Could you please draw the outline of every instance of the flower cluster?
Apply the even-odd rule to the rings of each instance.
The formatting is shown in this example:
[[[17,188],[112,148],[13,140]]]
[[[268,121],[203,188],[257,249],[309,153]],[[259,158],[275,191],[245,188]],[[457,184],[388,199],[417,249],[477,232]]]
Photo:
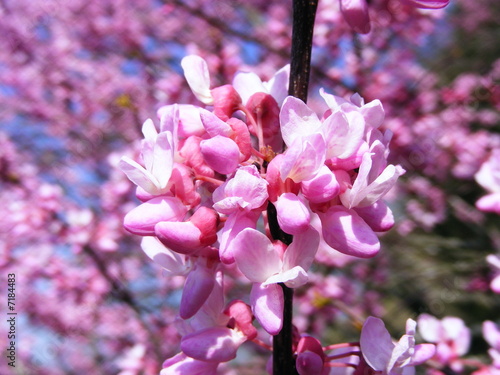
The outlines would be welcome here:
[[[269,334],[274,335],[281,331],[284,305],[282,283],[293,289],[307,283],[309,270],[320,245],[361,259],[372,257],[379,253],[380,245],[376,232],[388,231],[394,224],[392,212],[382,199],[405,170],[387,163],[391,133],[378,130],[384,119],[384,111],[378,99],[367,104],[358,94],[347,100],[320,90],[327,108],[321,118],[300,99],[287,96],[288,66],[282,69],[268,82],[263,82],[253,73],[237,72],[232,85],[211,88],[207,64],[202,58],[193,55],[183,58],[182,64],[187,81],[196,97],[208,107],[204,108],[187,105],[169,105],[159,109],[159,128],[150,119],[143,124],[142,165],[127,157],[122,158],[120,166],[129,179],[137,185],[137,196],[143,203],[125,215],[124,225],[128,231],[143,236],[142,247],[146,254],[165,269],[166,274],[186,277],[179,310],[182,353],[166,362],[164,374],[180,367],[201,368],[207,373],[214,371],[218,363],[233,359],[241,343],[256,338],[257,332],[252,323],[254,317]],[[250,306],[239,300],[224,304],[223,279],[228,274],[251,283]],[[267,208],[275,207],[279,227],[294,238],[289,245],[270,237]]]

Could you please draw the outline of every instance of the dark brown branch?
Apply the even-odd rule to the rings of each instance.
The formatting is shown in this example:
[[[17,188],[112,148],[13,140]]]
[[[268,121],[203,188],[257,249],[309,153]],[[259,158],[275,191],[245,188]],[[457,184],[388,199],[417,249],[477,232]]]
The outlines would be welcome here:
[[[316,0],[293,0],[293,18],[292,41],[290,74],[289,87],[289,95],[296,97],[305,102],[307,101],[309,80],[311,67],[311,57],[313,33],[315,17],[318,1]],[[297,374],[294,355],[292,350],[293,338],[293,326],[292,322],[293,302],[293,289],[289,288],[285,284],[279,283],[283,290],[284,298],[284,304],[283,327],[279,333],[273,337],[273,375],[292,375]],[[268,220],[271,233],[274,239],[279,239],[288,245],[292,242],[292,237],[282,231],[277,222],[276,215],[276,208],[271,204],[268,205]]]
[[[294,0],[293,4],[293,24],[292,39],[291,60],[289,90],[289,95],[294,96],[306,102],[308,94],[308,88],[311,65],[311,58],[312,44],[315,16],[318,3],[318,0]]]

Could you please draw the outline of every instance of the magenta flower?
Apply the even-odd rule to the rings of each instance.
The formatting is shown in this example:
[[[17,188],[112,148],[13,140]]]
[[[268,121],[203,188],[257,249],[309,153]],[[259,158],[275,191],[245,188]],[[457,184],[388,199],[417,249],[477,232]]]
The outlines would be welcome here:
[[[261,177],[254,165],[239,167],[233,178],[227,180],[219,187],[213,193],[214,208],[219,212],[223,214],[231,214],[241,210],[248,211],[257,209],[264,205],[268,198],[268,194],[267,190],[268,182]]]
[[[431,344],[423,344],[415,345],[415,333],[416,323],[413,319],[408,319],[406,325],[406,332],[397,343],[394,343],[382,320],[374,317],[368,317],[363,326],[360,339],[360,346],[363,358],[372,369],[384,375],[393,375],[400,374],[409,375],[414,373],[413,366],[419,365],[431,358],[435,352],[435,346]]]
[[[194,314],[179,324],[184,335],[181,341],[181,348],[183,353],[196,360],[212,363],[226,362],[236,357],[236,353],[241,344],[256,337],[258,332],[252,324],[253,317],[249,306],[238,300],[232,301],[224,310],[224,302],[222,286],[222,273],[218,272],[215,276],[212,290],[199,310]]]
[[[190,55],[183,58],[181,62],[181,65],[184,71],[185,77],[192,91],[198,100],[205,104],[210,105],[214,103],[214,100],[210,88],[210,74],[205,60],[199,56],[195,55]]]
[[[155,225],[160,222],[167,221],[183,221],[187,211],[186,206],[176,197],[161,196],[153,198],[143,203],[127,213],[124,219],[124,226],[129,232],[140,235],[147,236],[151,236],[155,234]]]
[[[346,189],[340,196],[342,203],[348,208],[370,206],[382,198],[395,184],[398,178],[405,172],[403,168],[398,165],[387,165],[386,152],[386,148],[380,141],[375,140],[370,148],[370,152],[364,153],[358,174],[351,188]]]
[[[500,372],[500,327],[490,320],[483,322],[482,330],[484,339],[486,340],[491,347],[488,351],[488,353],[493,361],[493,366],[496,370]]]
[[[259,93],[265,93],[270,95],[275,99],[280,107],[288,93],[288,86],[289,82],[290,66],[287,65],[278,70],[268,82],[263,82],[254,72],[244,72],[240,71],[234,76],[232,84],[241,97],[243,103],[247,104],[252,95]]]
[[[418,8],[431,9],[438,9],[446,7],[448,5],[450,0],[400,0],[404,3],[408,3],[406,4],[412,5]]]
[[[469,328],[466,327],[464,323],[460,318],[452,317],[446,317],[440,320],[428,314],[423,314],[418,317],[419,332],[424,339],[428,341],[436,344],[436,350],[435,359],[444,365],[448,365],[456,371],[461,371],[462,365],[458,359],[469,350],[471,335]]]
[[[354,31],[363,34],[367,34],[370,30],[370,20],[368,10],[368,5],[366,0],[340,0],[340,9],[344,18],[349,25]]]
[[[370,25],[369,8],[366,0],[340,0],[340,9],[344,18],[351,28],[356,32],[363,34],[370,32]],[[449,4],[449,0],[401,0],[402,3],[418,8],[429,9],[438,9],[443,8]]]
[[[307,231],[295,236],[291,245],[285,250],[283,256],[279,252],[282,247],[273,245],[267,236],[256,230],[247,228],[240,233],[235,240],[234,257],[238,267],[245,277],[253,283],[251,294],[252,309],[256,318],[267,332],[274,335],[281,331],[283,312],[283,292],[278,283],[283,283],[289,287],[294,288],[304,285],[308,279],[307,271],[312,263],[319,244],[319,233],[311,227]]]
[[[500,214],[500,150],[494,150],[489,159],[483,163],[481,167],[475,176],[476,181],[485,189],[489,192],[489,194],[479,199],[476,203],[477,208],[482,211]]]
[[[490,265],[494,271],[494,276],[492,280],[491,279],[490,287],[495,293],[499,293],[500,295],[500,256],[491,254],[486,257],[487,261]]]
[[[156,237],[150,236],[144,236],[141,242],[141,247],[147,256],[163,268],[165,274],[171,276],[184,276],[188,274],[194,266],[192,260],[185,256],[172,251],[164,246]]]
[[[129,179],[148,193],[152,195],[161,195],[167,193],[169,189],[168,183],[172,172],[174,159],[173,136],[171,132],[165,131],[158,133],[152,120],[148,119],[143,125],[142,130],[145,138],[142,144],[142,149],[141,153],[145,167],[125,156],[121,160],[119,166]]]
[[[163,368],[160,372],[160,375],[182,375],[186,374],[195,375],[217,375],[217,368],[220,363],[214,362],[208,362],[194,359],[190,357],[183,353],[179,353],[173,357],[166,360],[163,364]]]

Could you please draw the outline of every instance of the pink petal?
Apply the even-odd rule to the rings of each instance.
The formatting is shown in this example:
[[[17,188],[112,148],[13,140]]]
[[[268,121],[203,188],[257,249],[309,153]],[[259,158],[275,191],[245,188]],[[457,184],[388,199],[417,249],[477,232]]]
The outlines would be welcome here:
[[[310,216],[310,212],[303,199],[292,193],[283,193],[278,199],[276,203],[277,217],[280,227],[284,232],[295,235],[303,232],[309,228]]]
[[[352,29],[356,32],[364,34],[368,33],[370,30],[370,21],[368,12],[368,8],[367,4],[365,0],[340,0],[340,8],[344,18]]]
[[[395,346],[393,343],[390,335],[381,319],[369,316],[365,322],[362,328],[360,339],[360,345],[361,351],[365,360],[370,366],[373,369],[377,371],[384,371],[391,358],[392,352]]]
[[[449,4],[449,0],[402,0],[402,2],[412,5],[419,8],[430,9],[438,9],[443,8]]]
[[[232,131],[231,127],[210,111],[200,108],[198,109],[203,126],[208,134],[212,137],[219,135],[226,137],[228,137],[231,135]]]
[[[218,211],[225,214],[230,214],[240,209],[244,209],[248,211],[254,209],[261,207],[267,201],[268,195],[267,189],[268,183],[262,178],[254,165],[239,167],[233,178],[228,180],[214,191],[213,196],[214,203],[213,207]]]
[[[360,147],[365,130],[365,122],[363,116],[355,111],[348,113],[344,113],[340,110],[335,112],[334,112],[328,117],[324,121],[321,129],[325,139],[327,148],[326,157],[328,159],[335,157],[343,159],[347,158],[354,154]]]
[[[289,79],[290,71],[290,65],[288,64],[283,67],[284,68],[279,69],[269,81],[264,83],[264,86],[269,90],[267,91],[271,94],[281,108],[284,101],[288,94]]]
[[[188,275],[186,279],[180,304],[179,314],[182,319],[188,319],[194,316],[205,302],[211,293],[214,286],[214,269],[210,269],[198,263],[192,271]]]
[[[200,241],[201,232],[192,222],[161,222],[155,225],[155,233],[158,238],[164,245],[172,250],[182,254],[191,254],[204,247]]]
[[[235,89],[232,85],[223,85],[210,90],[214,101],[214,114],[223,120],[227,120],[231,117],[233,113],[240,109],[242,102],[241,98]]]
[[[493,292],[500,294],[500,275],[498,275],[491,280],[490,287]]]
[[[304,138],[296,138],[293,144],[287,149],[281,162],[280,173],[283,180],[289,178],[298,183],[299,182],[310,179],[315,176],[315,175],[324,163],[325,159],[325,154],[326,148],[324,139],[322,135],[318,133],[316,133]]]
[[[189,264],[186,261],[186,257],[172,251],[164,246],[156,237],[146,236],[141,240],[141,247],[148,257],[161,266],[170,275],[185,275],[189,272],[190,268]]]
[[[195,375],[216,375],[217,371],[218,363],[208,362],[196,360],[190,357],[187,357],[184,353],[180,353],[175,356],[171,358],[166,360],[163,364],[163,368],[160,373],[160,375],[182,375],[186,374]]]
[[[152,195],[160,195],[169,190],[167,189],[162,189],[160,186],[158,181],[155,176],[153,176],[151,172],[146,170],[146,169],[136,162],[128,157],[123,156],[119,163],[119,168],[126,174],[127,178],[135,184],[143,189],[148,193]]]
[[[381,103],[380,100],[376,99],[362,106],[360,111],[363,116],[365,120],[367,125],[372,128],[378,128],[382,124],[385,117],[385,112]]]
[[[235,75],[232,82],[233,86],[239,94],[241,98],[244,105],[245,105],[250,97],[254,94],[258,92],[262,92],[267,93],[267,90],[264,86],[261,80],[255,73],[251,72],[244,72],[239,71]]]
[[[201,361],[214,362],[226,362],[235,358],[237,350],[242,343],[247,339],[230,328],[224,327],[211,327],[184,336],[181,341],[181,349],[188,356]]]
[[[228,306],[223,313],[229,316],[235,320],[236,327],[246,336],[248,340],[252,340],[256,337],[258,333],[256,329],[253,325],[253,315],[250,306],[240,300],[233,300]]]
[[[200,149],[204,159],[209,166],[216,171],[222,174],[230,174],[236,169],[239,163],[239,155],[240,157],[239,149],[235,142],[231,139],[218,135],[214,137],[200,142]]]
[[[286,250],[283,259],[283,270],[289,270],[296,266],[299,266],[307,272],[314,260],[315,255],[319,247],[320,237],[319,233],[312,227],[308,227],[308,229],[304,232],[294,236],[293,241]]]
[[[221,261],[226,264],[231,264],[235,262],[234,257],[234,251],[235,245],[234,240],[240,232],[247,228],[255,229],[259,214],[251,211],[249,212],[241,211],[233,214],[229,215],[220,234],[219,244],[219,253]]]
[[[384,232],[389,230],[393,227],[395,222],[392,212],[388,206],[382,201],[379,201],[370,206],[364,207],[355,207],[354,209],[363,220],[370,226],[373,231],[378,232]]]
[[[500,193],[493,193],[484,196],[479,199],[475,204],[476,208],[484,212],[490,212],[498,214],[500,214]]]
[[[132,233],[145,236],[151,236],[155,234],[155,225],[160,222],[167,221],[182,221],[187,213],[187,209],[180,200],[174,197],[156,197],[142,204],[128,212],[124,219],[124,227]]]
[[[177,103],[172,105],[164,106],[163,109],[158,109],[157,113],[160,119],[160,132],[166,132],[172,134],[173,139],[177,140],[177,133],[179,129],[180,106]],[[197,115],[196,110],[195,113]]]
[[[264,282],[272,275],[281,272],[282,263],[271,242],[264,234],[254,229],[247,228],[237,235],[234,241],[233,255],[239,269],[250,281],[260,283]]]
[[[415,344],[415,338],[410,335],[403,335],[400,339],[396,344],[392,352],[390,360],[386,367],[389,374],[393,368],[401,368],[409,364],[413,353],[413,349]]]
[[[203,103],[207,105],[213,104],[213,100],[210,89],[210,77],[208,67],[204,59],[195,55],[190,55],[183,58],[181,62],[185,77],[191,89],[196,97]]]
[[[266,286],[272,284],[285,283],[287,287],[292,288],[297,288],[306,284],[308,280],[308,274],[301,266],[296,266],[290,269],[271,276],[261,285]]]
[[[325,88],[320,88],[319,92],[325,102],[332,111],[335,111],[339,109],[341,105],[346,103],[350,103],[350,101],[338,96],[333,95],[328,93],[323,89]]]
[[[441,324],[439,320],[435,317],[431,315],[427,314],[421,314],[417,320],[418,329],[420,334],[424,340],[434,343],[436,343],[440,341]]]
[[[416,366],[421,364],[432,358],[435,355],[436,351],[436,346],[433,344],[419,344],[414,347],[414,353],[411,360],[410,365],[411,366]]]
[[[320,215],[323,226],[323,237],[327,244],[339,251],[345,254],[363,258],[369,258],[375,256],[380,249],[380,243],[377,237],[373,231],[354,210],[349,210],[341,206],[333,206],[324,214]]]
[[[320,128],[321,124],[315,112],[310,109],[302,100],[290,96],[286,98],[281,109],[280,116],[281,131],[284,142],[289,148],[296,138],[305,137],[316,132]]]
[[[301,353],[297,356],[296,363],[297,372],[301,375],[314,375],[321,374],[323,370],[323,359],[317,354],[309,351],[307,352]]]
[[[276,284],[272,284],[265,286],[254,282],[250,295],[250,298],[253,312],[256,318],[264,329],[271,335],[276,335],[281,331],[283,318],[284,302],[283,291],[280,285]]]
[[[327,167],[323,165],[312,179],[302,181],[301,186],[301,190],[304,195],[310,202],[317,203],[323,203],[328,201],[339,194],[340,190],[340,186],[334,173]]]
[[[202,246],[209,246],[213,244],[217,241],[217,232],[219,221],[219,216],[217,212],[211,208],[204,206],[200,206],[193,214],[189,219],[191,223],[195,225],[195,227],[199,229],[200,233],[199,241]]]

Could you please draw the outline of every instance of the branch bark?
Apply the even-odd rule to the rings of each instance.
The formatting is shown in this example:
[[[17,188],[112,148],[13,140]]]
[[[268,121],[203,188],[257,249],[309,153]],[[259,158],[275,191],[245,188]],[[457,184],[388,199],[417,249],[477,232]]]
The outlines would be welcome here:
[[[313,33],[316,10],[317,10],[318,0],[293,0],[293,20],[290,77],[288,94],[298,98],[305,102],[307,101],[309,80],[311,67],[311,57]],[[297,374],[292,348],[293,340],[293,327],[292,322],[293,300],[293,289],[289,288],[285,284],[280,284],[283,290],[284,298],[284,306],[283,327],[279,334],[273,337],[273,375],[290,375]],[[276,209],[271,203],[268,207],[268,218],[271,233],[274,239],[279,239],[288,245],[292,242],[292,237],[281,230],[277,222]]]

